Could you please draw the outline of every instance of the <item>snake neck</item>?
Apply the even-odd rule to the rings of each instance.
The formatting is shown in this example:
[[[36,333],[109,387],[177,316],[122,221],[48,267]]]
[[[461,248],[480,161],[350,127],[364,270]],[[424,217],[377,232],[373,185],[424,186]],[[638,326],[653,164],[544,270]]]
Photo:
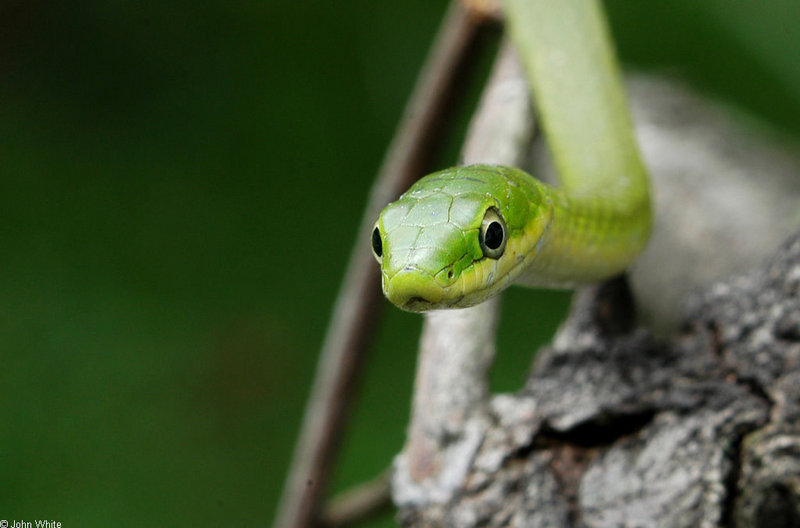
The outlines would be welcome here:
[[[626,209],[618,208],[619,202],[596,196],[575,196],[562,189],[547,186],[547,198],[551,204],[551,218],[538,246],[537,254],[520,275],[519,282],[528,286],[551,287],[569,287],[603,279],[623,272],[645,246],[650,232],[650,205],[646,194],[641,201]]]

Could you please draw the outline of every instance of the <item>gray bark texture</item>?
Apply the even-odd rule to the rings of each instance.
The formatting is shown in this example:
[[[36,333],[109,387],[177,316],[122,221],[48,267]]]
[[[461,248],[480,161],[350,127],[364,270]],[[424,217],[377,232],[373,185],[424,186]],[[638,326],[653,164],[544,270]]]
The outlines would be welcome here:
[[[539,351],[524,389],[515,394],[490,395],[486,375],[494,356],[495,302],[461,310],[434,312],[425,319],[407,444],[393,462],[392,495],[401,525],[417,527],[800,527],[800,233],[791,238],[771,260],[763,259],[799,226],[800,171],[794,158],[771,133],[741,127],[724,109],[676,84],[641,78],[628,83],[638,138],[653,180],[656,226],[649,246],[627,278],[576,291],[573,309],[551,345]],[[463,155],[465,163],[480,161],[518,165],[530,147],[534,121],[527,95],[527,85],[511,49],[504,45],[472,125]],[[545,149],[539,148],[531,156],[536,175],[552,174]]]
[[[516,394],[492,396],[480,444],[472,455],[465,476],[446,501],[417,501],[402,505],[398,517],[403,526],[632,527],[800,527],[800,233],[789,239],[766,264],[690,296],[684,328],[673,338],[661,339],[634,325],[634,305],[626,282],[623,278],[577,292],[571,313],[551,346],[540,351],[525,388]],[[453,438],[451,449],[459,449],[459,438]]]

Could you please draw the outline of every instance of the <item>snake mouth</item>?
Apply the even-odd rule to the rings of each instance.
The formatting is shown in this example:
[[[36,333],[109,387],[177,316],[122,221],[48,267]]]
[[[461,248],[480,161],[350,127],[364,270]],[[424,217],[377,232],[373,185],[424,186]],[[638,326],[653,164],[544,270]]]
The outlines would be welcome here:
[[[412,296],[403,304],[402,308],[408,311],[418,312],[423,311],[427,309],[433,304],[431,301],[420,296]]]
[[[454,299],[448,303],[448,306],[451,307],[456,308],[461,307],[461,303],[463,302],[465,296],[464,295],[460,295],[460,296]]]
[[[413,312],[421,312],[438,309],[447,308],[462,308],[468,306],[463,304],[464,296],[462,295],[454,299],[443,302],[442,301],[436,302],[433,301],[420,296],[411,296],[401,307],[401,309]]]
[[[391,276],[384,274],[383,279],[383,289],[386,296],[392,303],[404,310],[416,312],[428,311],[441,304],[444,296],[444,289],[437,283],[432,275],[414,267],[406,267]]]

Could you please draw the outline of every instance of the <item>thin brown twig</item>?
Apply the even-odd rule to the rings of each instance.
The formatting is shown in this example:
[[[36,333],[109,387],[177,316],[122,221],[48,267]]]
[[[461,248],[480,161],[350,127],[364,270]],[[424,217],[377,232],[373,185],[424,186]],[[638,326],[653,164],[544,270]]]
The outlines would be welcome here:
[[[274,526],[278,528],[308,528],[318,521],[329,473],[352,396],[356,377],[372,337],[380,305],[379,274],[370,254],[369,233],[380,209],[425,172],[442,143],[443,131],[464,90],[473,52],[478,43],[485,18],[475,17],[456,0],[452,1],[370,195],[346,273],[324,341],[311,394]]]

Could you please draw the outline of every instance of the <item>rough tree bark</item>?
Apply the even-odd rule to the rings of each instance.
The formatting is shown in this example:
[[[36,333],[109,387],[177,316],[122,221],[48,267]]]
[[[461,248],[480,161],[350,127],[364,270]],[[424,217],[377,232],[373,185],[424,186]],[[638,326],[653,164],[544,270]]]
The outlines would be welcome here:
[[[424,502],[403,506],[398,517],[404,526],[564,526],[787,527],[800,525],[800,234],[790,239],[766,265],[722,283],[692,297],[684,331],[668,341],[656,339],[646,330],[634,328],[631,296],[623,278],[577,293],[572,312],[551,346],[541,351],[525,388],[515,395],[494,395],[489,404],[489,422],[458,490],[445,502]]]
[[[690,295],[681,328],[658,338],[637,323],[635,302],[624,277],[576,293],[572,311],[551,345],[539,352],[525,388],[517,393],[488,396],[483,380],[460,378],[444,356],[423,355],[408,446],[396,459],[392,492],[403,526],[634,527],[800,527],[800,235],[795,235],[764,265]],[[488,343],[478,363],[460,360],[471,377],[487,369],[494,347]],[[681,284],[680,273],[693,274],[693,267],[680,267],[667,286],[683,292],[695,282]],[[459,328],[455,318],[438,344],[455,348],[453,332]],[[422,345],[434,342],[428,320]],[[760,153],[753,167],[771,165],[757,149]],[[718,136],[724,145],[741,145]],[[722,167],[725,155],[714,158]],[[682,158],[681,172],[690,162]],[[698,166],[710,167],[701,157]],[[680,154],[660,152],[668,158]]]

